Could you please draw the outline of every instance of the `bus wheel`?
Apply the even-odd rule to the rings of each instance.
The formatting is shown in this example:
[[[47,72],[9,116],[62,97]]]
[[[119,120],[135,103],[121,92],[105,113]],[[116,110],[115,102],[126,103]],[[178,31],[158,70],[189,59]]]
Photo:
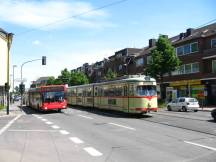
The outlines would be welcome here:
[[[61,112],[61,109],[56,110],[59,112]]]

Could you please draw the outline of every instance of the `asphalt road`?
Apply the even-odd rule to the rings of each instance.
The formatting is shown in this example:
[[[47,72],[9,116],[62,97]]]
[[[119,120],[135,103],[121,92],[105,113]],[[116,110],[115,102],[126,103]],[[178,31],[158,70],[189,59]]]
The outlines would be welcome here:
[[[54,112],[44,113],[40,113],[29,108],[24,108],[26,114],[21,116],[4,117],[0,118],[0,162],[79,162],[106,162],[158,162],[176,162],[180,161],[203,162],[216,162],[216,123],[213,122],[209,112],[174,112],[162,111],[143,116],[129,116],[125,114],[115,112],[94,110],[94,111],[89,108],[69,108],[60,113]]]

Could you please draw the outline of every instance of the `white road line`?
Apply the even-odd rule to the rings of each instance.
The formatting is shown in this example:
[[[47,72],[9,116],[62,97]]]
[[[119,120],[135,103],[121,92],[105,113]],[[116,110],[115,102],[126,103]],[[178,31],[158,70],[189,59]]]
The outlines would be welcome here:
[[[88,119],[92,119],[94,118],[82,115],[78,115],[78,116]]]
[[[39,116],[36,118],[41,119],[43,118]]]
[[[53,122],[48,121],[45,123],[49,125],[54,123],[51,123]]]
[[[18,132],[56,132],[58,130],[21,130],[17,129],[19,130],[15,130],[11,129],[13,130],[9,130],[7,131]]]
[[[43,121],[47,121],[47,119],[40,119]]]
[[[64,135],[70,134],[68,131],[64,130],[60,130],[59,132]]]
[[[186,143],[194,145],[205,148],[209,150],[211,150],[216,151],[216,148],[211,147],[203,145],[200,144],[187,141],[183,141]]]
[[[9,128],[16,120],[22,116],[23,115],[19,115],[14,118],[3,127],[0,131],[0,136],[5,130],[6,132],[7,128]]]
[[[56,125],[52,125],[51,127],[55,129],[59,129],[60,127]]]
[[[137,130],[134,128],[130,127],[122,125],[121,125],[114,123],[108,123],[108,124],[117,126],[128,129],[133,130]]]
[[[69,139],[73,142],[77,144],[85,143],[83,141],[76,137],[70,137]]]
[[[87,148],[82,148],[92,156],[102,156],[103,154],[92,147],[85,147]]]

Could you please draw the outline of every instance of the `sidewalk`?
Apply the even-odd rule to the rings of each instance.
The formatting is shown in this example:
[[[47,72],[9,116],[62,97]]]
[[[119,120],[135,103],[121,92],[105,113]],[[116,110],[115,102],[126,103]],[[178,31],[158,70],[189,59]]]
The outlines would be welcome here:
[[[216,107],[202,107],[204,108],[201,107],[197,109],[199,110],[197,111],[206,111],[210,112],[214,109],[216,109]]]
[[[15,102],[14,104],[10,104],[9,109],[9,115],[13,115],[24,114],[23,110],[22,112],[19,106],[20,104],[20,102]],[[5,109],[1,110],[0,111],[0,117],[3,116],[9,116],[7,114],[7,110]]]

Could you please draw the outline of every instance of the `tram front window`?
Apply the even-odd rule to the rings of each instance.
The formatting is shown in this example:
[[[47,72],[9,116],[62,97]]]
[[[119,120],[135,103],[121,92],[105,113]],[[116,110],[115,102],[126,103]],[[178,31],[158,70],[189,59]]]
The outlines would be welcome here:
[[[144,85],[140,86],[137,86],[137,95],[140,96],[156,96],[157,95],[156,86],[148,85]]]
[[[43,101],[46,102],[62,102],[63,101],[65,96],[64,97],[64,92],[62,91],[58,91],[60,92],[47,92],[43,93]]]

